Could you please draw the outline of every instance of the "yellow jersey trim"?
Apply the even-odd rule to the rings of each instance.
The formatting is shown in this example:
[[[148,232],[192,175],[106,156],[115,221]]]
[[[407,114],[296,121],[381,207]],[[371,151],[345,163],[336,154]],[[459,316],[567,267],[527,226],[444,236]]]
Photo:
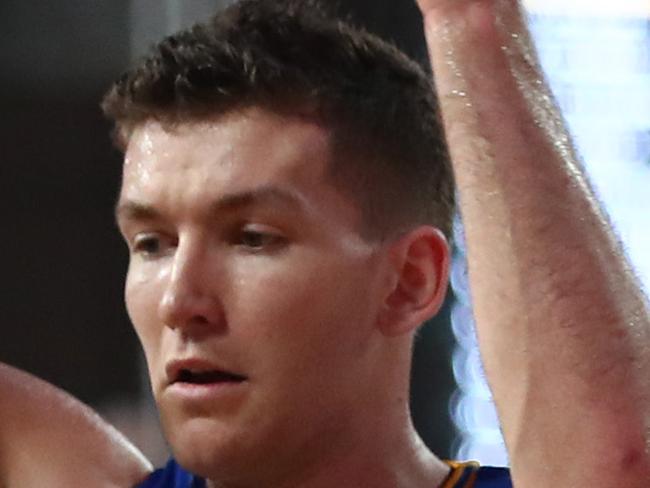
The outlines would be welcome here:
[[[475,461],[460,462],[454,461],[443,461],[452,469],[448,477],[443,484],[441,488],[473,488],[477,477],[480,464]]]

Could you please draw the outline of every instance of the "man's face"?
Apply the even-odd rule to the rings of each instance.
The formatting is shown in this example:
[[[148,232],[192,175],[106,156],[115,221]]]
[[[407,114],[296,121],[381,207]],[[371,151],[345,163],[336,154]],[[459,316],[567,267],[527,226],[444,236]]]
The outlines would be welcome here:
[[[252,472],[270,462],[278,471],[308,454],[316,456],[345,430],[364,417],[359,413],[376,369],[387,365],[376,365],[381,335],[375,326],[386,284],[386,252],[360,238],[360,215],[355,205],[327,181],[326,170],[331,156],[327,130],[308,119],[281,117],[255,108],[210,121],[183,124],[168,130],[152,121],[135,130],[127,149],[117,220],[131,252],[125,293],[128,310],[145,352],[154,393],[167,437],[180,463],[202,475],[234,476],[246,469]]]

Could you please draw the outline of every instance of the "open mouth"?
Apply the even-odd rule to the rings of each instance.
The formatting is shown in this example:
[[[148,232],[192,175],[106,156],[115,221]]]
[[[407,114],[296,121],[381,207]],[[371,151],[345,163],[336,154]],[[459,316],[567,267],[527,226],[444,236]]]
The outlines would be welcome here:
[[[214,370],[204,371],[199,371],[188,369],[180,369],[173,383],[181,383],[201,385],[220,383],[239,383],[247,379],[243,376],[223,371]]]

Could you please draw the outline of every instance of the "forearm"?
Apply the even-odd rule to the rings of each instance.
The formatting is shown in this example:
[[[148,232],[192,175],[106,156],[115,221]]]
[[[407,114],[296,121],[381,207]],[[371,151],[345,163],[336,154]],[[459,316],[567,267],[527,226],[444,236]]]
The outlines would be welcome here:
[[[468,264],[477,326],[485,366],[503,425],[517,486],[571,486],[641,486],[649,472],[646,439],[650,369],[647,347],[650,338],[648,312],[644,298],[617,241],[588,184],[529,45],[521,11],[512,0],[452,1],[426,13],[428,40],[458,187],[468,253]],[[570,467],[571,462],[583,463],[581,467]]]
[[[64,392],[32,376],[0,363],[0,488],[11,488],[87,486],[100,487],[129,487],[145,477],[151,468],[150,464],[125,438],[87,407]]]

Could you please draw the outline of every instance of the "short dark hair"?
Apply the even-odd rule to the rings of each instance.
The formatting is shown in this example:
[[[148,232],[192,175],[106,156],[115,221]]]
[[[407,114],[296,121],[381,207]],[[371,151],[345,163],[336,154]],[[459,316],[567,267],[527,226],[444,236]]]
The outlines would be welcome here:
[[[170,124],[212,117],[251,105],[289,114],[306,108],[329,128],[335,156],[329,173],[337,186],[352,196],[362,211],[365,237],[385,238],[421,224],[435,225],[450,237],[454,200],[452,172],[431,79],[420,66],[390,44],[335,17],[313,0],[240,0],[208,20],[163,39],[140,64],[123,75],[106,94],[102,106],[105,114],[115,122],[115,133],[124,145],[135,126],[151,119]]]

